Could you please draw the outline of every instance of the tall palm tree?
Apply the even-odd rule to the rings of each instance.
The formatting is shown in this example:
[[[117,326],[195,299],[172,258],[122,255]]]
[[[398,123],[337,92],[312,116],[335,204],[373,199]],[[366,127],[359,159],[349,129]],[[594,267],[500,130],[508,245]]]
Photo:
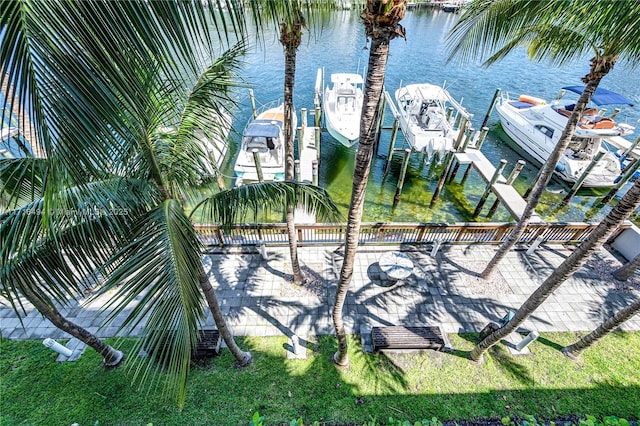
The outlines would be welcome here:
[[[599,250],[609,237],[640,205],[640,180],[637,180],[622,199],[597,226],[585,241],[565,259],[541,285],[534,291],[518,310],[513,318],[503,327],[492,333],[474,347],[470,354],[472,361],[481,359],[485,351],[515,330],[568,278],[584,264],[590,256]]]
[[[343,307],[353,273],[355,257],[357,250],[366,190],[373,152],[377,114],[382,96],[390,42],[393,38],[406,36],[404,29],[399,23],[405,15],[407,0],[368,0],[362,13],[366,36],[371,40],[361,119],[359,145],[355,159],[352,192],[345,235],[345,254],[336,293],[332,315],[338,341],[338,350],[333,357],[333,361],[340,366],[347,366],[349,362],[347,351],[347,339],[342,316]]]
[[[640,252],[634,258],[613,272],[613,277],[619,280],[624,281],[630,278],[633,273],[640,268]]]
[[[583,337],[577,342],[563,348],[562,351],[565,355],[573,359],[577,359],[583,351],[598,341],[621,324],[635,315],[640,311],[640,299],[635,299],[630,305],[619,311],[605,321],[589,334]]]
[[[321,26],[324,21],[324,12],[335,9],[335,5],[333,1],[318,2],[310,0],[289,0],[285,1],[263,0],[248,0],[248,6],[255,25],[261,32],[269,22],[279,28],[279,40],[284,49],[285,61],[284,74],[284,110],[285,120],[284,124],[285,144],[285,179],[289,181],[294,180],[294,146],[295,130],[292,125],[295,112],[293,100],[294,96],[296,61],[297,51],[302,41],[303,32],[307,25],[306,13],[314,26]],[[295,206],[289,205],[286,210],[286,218],[289,241],[289,247],[294,284],[301,285],[305,278],[299,262],[297,247],[297,236],[294,219]]]
[[[107,306],[113,319],[135,299],[137,303],[122,327],[131,328],[145,322],[145,333],[136,345],[145,349],[158,364],[132,357],[137,378],[153,381],[158,371],[166,372],[165,391],[174,393],[180,405],[184,403],[190,355],[204,317],[204,305],[211,311],[217,328],[240,366],[250,364],[252,356],[238,347],[227,325],[201,260],[201,244],[188,212],[193,209],[203,221],[230,224],[249,211],[301,204],[334,218],[337,210],[323,189],[291,182],[253,185],[217,193],[215,187],[217,165],[210,163],[201,138],[221,139],[223,108],[231,104],[230,89],[237,79],[238,56],[245,51],[242,43],[219,55],[225,41],[224,25],[229,22],[243,25],[235,10],[225,12],[223,20],[214,4],[171,2],[140,2],[14,2],[2,11],[1,71],[8,75],[17,92],[8,100],[26,108],[33,118],[47,158],[35,161],[29,157],[5,164],[10,185],[3,180],[3,191],[11,190],[10,199],[21,200],[0,217],[2,285],[11,292],[62,299],[80,289],[77,275],[106,278],[101,290],[118,289]],[[32,274],[30,265],[42,266]]]
[[[538,60],[548,59],[556,63],[561,64],[581,58],[590,51],[593,55],[589,73],[581,79],[586,85],[571,114],[556,146],[544,165],[530,195],[524,211],[515,228],[500,247],[481,274],[485,278],[490,277],[509,250],[517,243],[524,232],[559,160],[573,137],[579,119],[603,77],[608,74],[621,57],[632,65],[640,64],[640,26],[635,24],[640,18],[640,2],[602,2],[595,0],[581,1],[542,2],[534,0],[480,0],[472,2],[447,39],[452,47],[452,56],[459,55],[464,59],[481,56],[488,52],[495,52],[484,64],[491,64],[501,59],[515,48],[521,46],[527,47],[531,58]]]

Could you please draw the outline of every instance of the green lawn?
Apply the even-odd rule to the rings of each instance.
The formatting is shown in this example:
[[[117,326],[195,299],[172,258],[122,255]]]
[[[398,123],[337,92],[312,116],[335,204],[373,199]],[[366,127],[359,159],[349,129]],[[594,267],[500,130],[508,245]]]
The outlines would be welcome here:
[[[305,421],[362,422],[375,418],[382,420],[391,417],[412,420],[435,417],[442,419],[465,419],[534,416],[538,418],[557,418],[572,414],[614,415],[637,420],[640,410],[640,333],[616,333],[584,353],[581,361],[574,363],[561,355],[558,348],[577,339],[573,333],[547,333],[531,346],[533,355],[513,357],[501,346],[494,348],[483,364],[474,364],[464,357],[473,344],[474,335],[449,335],[457,352],[450,354],[434,352],[385,356],[363,354],[358,341],[351,341],[351,368],[338,370],[328,359],[335,349],[335,339],[331,336],[320,337],[314,344],[307,360],[285,360],[285,338],[247,338],[240,343],[254,352],[255,363],[245,370],[236,370],[228,352],[192,370],[185,409],[180,412],[172,401],[163,401],[156,393],[136,390],[125,368],[107,372],[101,367],[99,356],[89,349],[77,363],[55,363],[55,355],[38,341],[1,341],[0,368],[0,424],[69,425],[76,422],[82,426],[98,424],[137,425],[247,425],[253,413],[258,410],[270,426],[302,416]]]

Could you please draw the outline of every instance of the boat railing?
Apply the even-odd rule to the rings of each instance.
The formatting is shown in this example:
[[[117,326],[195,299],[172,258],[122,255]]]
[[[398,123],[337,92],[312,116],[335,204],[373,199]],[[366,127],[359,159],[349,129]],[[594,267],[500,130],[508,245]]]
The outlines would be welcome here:
[[[362,223],[358,244],[368,245],[428,244],[438,242],[446,244],[468,244],[472,243],[501,244],[515,228],[516,223],[456,223],[452,224],[426,223]],[[213,248],[251,246],[262,244],[273,246],[284,246],[288,244],[288,231],[285,223],[272,223],[268,224],[241,224],[226,228],[219,225],[207,225],[197,224],[196,229],[204,245]],[[520,238],[518,243],[531,243],[539,237],[546,243],[565,244],[579,243],[585,240],[598,224],[576,222],[564,223],[530,223]],[[298,224],[296,227],[299,246],[341,245],[345,240],[346,224]],[[631,222],[626,222],[617,230],[612,239],[625,229],[632,227]]]

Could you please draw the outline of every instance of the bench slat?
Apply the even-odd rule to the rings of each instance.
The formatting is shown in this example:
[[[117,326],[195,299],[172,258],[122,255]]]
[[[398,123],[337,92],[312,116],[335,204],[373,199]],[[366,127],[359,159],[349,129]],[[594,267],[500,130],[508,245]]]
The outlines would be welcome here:
[[[429,349],[440,350],[444,347],[445,343],[442,332],[439,327],[433,326],[424,326],[420,327],[416,326],[389,326],[387,327],[373,327],[371,333],[374,350],[383,349]]]

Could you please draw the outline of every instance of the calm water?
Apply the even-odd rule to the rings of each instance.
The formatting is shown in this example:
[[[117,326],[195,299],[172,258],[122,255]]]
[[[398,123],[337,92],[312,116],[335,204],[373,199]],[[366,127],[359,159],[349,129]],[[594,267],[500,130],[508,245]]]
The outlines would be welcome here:
[[[474,128],[480,125],[496,88],[516,94],[524,92],[552,100],[563,85],[580,84],[580,77],[588,72],[588,58],[561,68],[529,61],[524,50],[517,51],[501,62],[486,69],[476,64],[446,63],[447,55],[443,41],[446,34],[460,16],[433,10],[408,11],[403,23],[407,30],[407,41],[394,40],[391,45],[386,80],[387,90],[391,93],[402,84],[426,82],[436,84],[446,83],[448,89],[474,116]],[[394,209],[393,200],[401,166],[402,154],[394,155],[390,174],[384,176],[384,169],[390,134],[389,130],[383,137],[371,171],[363,221],[433,222],[451,222],[471,220],[471,215],[484,189],[482,180],[473,171],[463,187],[458,183],[446,185],[439,202],[432,210],[428,207],[441,168],[425,165],[421,155],[412,154],[400,202]],[[305,40],[299,50],[297,59],[295,102],[297,108],[313,109],[313,92],[317,68],[324,67],[325,73],[361,71],[368,58],[362,26],[355,12],[339,12],[329,27],[318,37]],[[259,104],[282,98],[283,72],[283,51],[276,38],[268,36],[264,48],[258,48],[247,57],[243,77],[252,84]],[[320,169],[320,185],[326,188],[343,211],[347,211],[350,197],[355,148],[346,148],[323,132]],[[593,192],[587,191],[576,197],[568,208],[560,208],[559,203],[563,196],[559,191],[567,188],[554,180],[537,211],[550,220],[569,221],[596,220],[607,212],[591,208],[596,198]],[[489,123],[490,132],[481,150],[496,166],[503,157],[509,162],[505,176],[521,156],[507,145],[508,138],[500,128],[495,112]],[[623,93],[635,103],[640,105],[640,78],[620,65],[601,82],[603,87]],[[514,185],[522,192],[529,186],[539,166],[528,164]],[[246,98],[242,103],[243,108],[235,113],[234,127],[241,130],[250,116],[249,102]],[[634,125],[640,117],[638,106],[624,110],[618,117]],[[492,220],[508,220],[509,215],[501,206]],[[232,166],[235,153],[233,149],[228,159],[228,174],[232,175]],[[401,148],[404,141],[400,133],[395,148]],[[387,110],[387,125],[391,124]]]

